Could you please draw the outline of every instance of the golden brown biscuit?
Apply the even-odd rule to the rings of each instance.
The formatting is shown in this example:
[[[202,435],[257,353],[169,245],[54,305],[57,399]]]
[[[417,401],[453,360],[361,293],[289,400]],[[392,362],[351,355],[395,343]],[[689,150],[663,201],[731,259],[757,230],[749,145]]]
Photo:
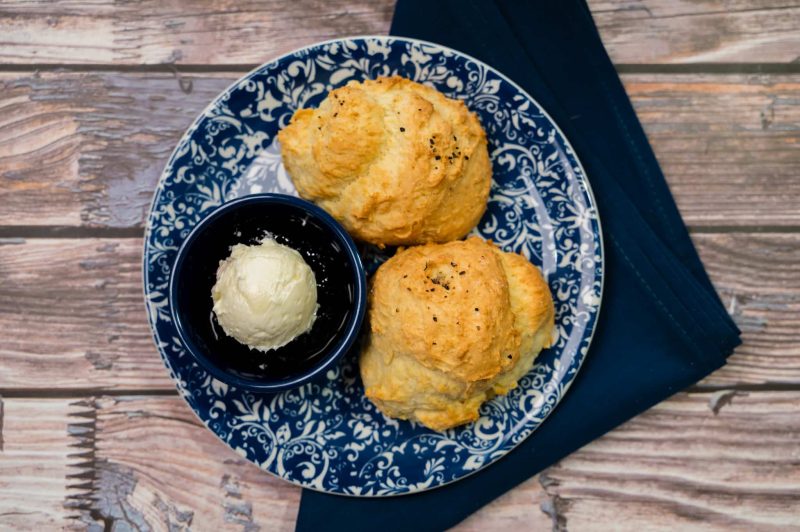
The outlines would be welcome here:
[[[392,77],[351,83],[331,92],[317,109],[301,109],[295,113],[290,124],[278,134],[284,164],[301,197],[316,202],[336,218],[356,238],[379,245],[402,245],[447,241],[463,237],[476,225],[485,210],[491,181],[491,167],[485,134],[476,116],[460,101],[448,99],[436,90],[400,77]]]
[[[480,405],[495,395],[507,393],[532,366],[535,358],[542,348],[550,346],[554,328],[554,308],[549,289],[538,269],[522,256],[502,251],[492,244],[473,236],[465,241],[418,246],[401,251],[382,265],[373,277],[369,300],[370,331],[360,358],[360,369],[366,395],[385,415],[418,421],[435,430],[442,430],[477,419]]]

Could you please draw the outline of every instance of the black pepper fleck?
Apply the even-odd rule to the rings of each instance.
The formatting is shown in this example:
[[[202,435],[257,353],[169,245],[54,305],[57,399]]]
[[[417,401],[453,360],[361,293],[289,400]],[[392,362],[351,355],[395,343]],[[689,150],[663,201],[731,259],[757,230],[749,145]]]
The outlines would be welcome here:
[[[465,275],[466,272],[464,271],[460,271],[459,274],[461,276]]]
[[[465,156],[465,160],[469,160],[469,156]]]
[[[405,128],[403,127],[401,127],[399,128],[400,132],[405,132]]]
[[[477,330],[481,330],[481,328],[479,325],[477,326],[476,327]]]
[[[438,318],[435,316],[433,316],[433,320],[434,322],[438,322]]]
[[[507,357],[508,359],[512,359],[513,358],[512,354],[508,354]]]
[[[441,156],[437,155],[435,156],[435,160],[437,160],[437,161],[441,159]]]
[[[479,309],[480,308],[476,307],[474,308],[475,312],[479,312]]]

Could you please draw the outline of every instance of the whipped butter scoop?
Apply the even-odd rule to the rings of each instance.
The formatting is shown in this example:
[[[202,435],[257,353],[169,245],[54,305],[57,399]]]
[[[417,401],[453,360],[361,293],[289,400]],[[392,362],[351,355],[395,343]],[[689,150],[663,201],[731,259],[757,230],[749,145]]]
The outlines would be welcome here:
[[[280,348],[311,329],[316,318],[317,308],[317,286],[314,272],[297,251],[266,237],[259,245],[236,244],[231,250],[230,256],[221,262],[217,271],[216,282],[212,289],[213,310],[220,325],[226,334],[252,349],[264,352]]]

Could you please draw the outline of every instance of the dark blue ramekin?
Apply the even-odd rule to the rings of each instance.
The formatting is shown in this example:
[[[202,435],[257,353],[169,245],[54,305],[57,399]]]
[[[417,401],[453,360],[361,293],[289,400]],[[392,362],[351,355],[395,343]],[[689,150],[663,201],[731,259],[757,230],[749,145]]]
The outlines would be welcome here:
[[[197,224],[180,247],[171,273],[169,290],[171,313],[183,347],[212,376],[235,387],[257,392],[277,392],[299,386],[321,376],[352,348],[359,334],[366,308],[366,279],[364,267],[354,242],[340,224],[321,208],[302,199],[282,194],[256,194],[233,200],[216,209]],[[266,353],[251,350],[225,334],[214,319],[211,293],[220,261],[228,257],[232,246],[239,243],[255,244],[266,236],[296,249],[316,273],[319,307],[313,329],[283,347]]]

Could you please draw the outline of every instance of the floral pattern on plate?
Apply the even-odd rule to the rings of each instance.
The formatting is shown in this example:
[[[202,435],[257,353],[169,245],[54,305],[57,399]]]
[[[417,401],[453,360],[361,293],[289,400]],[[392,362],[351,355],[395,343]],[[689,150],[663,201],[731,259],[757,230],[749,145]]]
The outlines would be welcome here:
[[[603,259],[599,220],[587,179],[568,141],[538,104],[511,81],[481,62],[439,45],[395,37],[366,37],[331,41],[301,49],[260,67],[232,85],[208,107],[183,136],[166,167],[157,188],[148,219],[144,258],[145,297],[155,342],[182,395],[202,421],[237,453],[277,476],[308,488],[353,496],[386,496],[417,492],[453,482],[492,463],[524,440],[552,412],[578,371],[589,347],[601,300]],[[478,116],[487,133],[494,174],[488,210],[474,232],[506,249],[521,252],[544,270],[556,305],[556,342],[540,354],[535,365],[514,390],[483,405],[479,421],[440,433],[414,423],[384,417],[364,396],[353,351],[321,379],[297,389],[273,395],[244,392],[211,378],[182,348],[170,317],[168,294],[169,275],[178,248],[195,224],[219,205],[235,197],[264,191],[297,194],[283,166],[275,136],[298,108],[318,105],[329,91],[350,81],[397,74],[434,87],[451,98],[463,100]],[[372,250],[364,249],[369,270],[382,258]]]

